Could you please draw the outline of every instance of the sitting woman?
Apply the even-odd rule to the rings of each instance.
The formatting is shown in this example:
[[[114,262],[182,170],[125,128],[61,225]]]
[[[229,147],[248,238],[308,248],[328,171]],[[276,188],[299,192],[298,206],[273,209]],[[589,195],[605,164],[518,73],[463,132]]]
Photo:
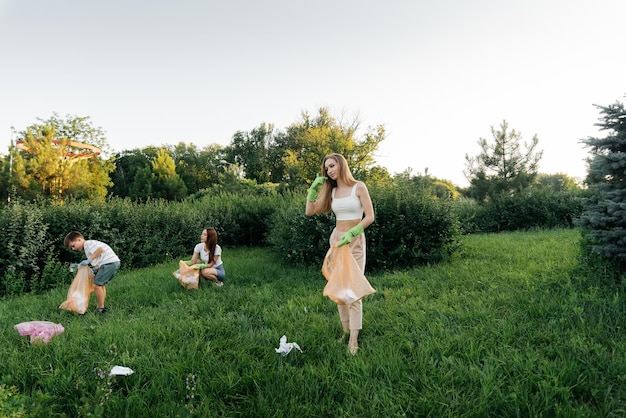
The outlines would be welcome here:
[[[207,228],[203,230],[201,237],[201,242],[197,244],[194,248],[192,259],[190,265],[200,264],[200,276],[213,282],[218,286],[223,286],[223,281],[225,278],[225,271],[221,257],[222,249],[217,243],[218,238],[215,228]]]

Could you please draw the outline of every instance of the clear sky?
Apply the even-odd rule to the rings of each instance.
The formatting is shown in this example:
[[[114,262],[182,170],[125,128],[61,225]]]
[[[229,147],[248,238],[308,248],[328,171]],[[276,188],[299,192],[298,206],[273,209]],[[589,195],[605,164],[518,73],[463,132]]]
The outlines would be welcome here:
[[[227,145],[236,131],[250,131],[266,121],[281,130],[300,119],[303,110],[315,115],[319,107],[330,107],[332,114],[359,119],[363,128],[383,124],[388,132],[375,160],[394,174],[409,168],[464,185],[465,155],[479,154],[478,139],[491,139],[491,129],[505,120],[528,141],[536,134],[544,154],[539,171],[585,177],[587,152],[578,141],[585,137],[606,135],[595,126],[600,115],[594,106],[626,101],[626,56],[624,52],[626,1],[620,0],[230,0],[134,0],[0,0],[0,153],[7,154],[12,125],[19,131],[55,113],[90,117],[94,125],[103,128],[113,151],[180,142]]]

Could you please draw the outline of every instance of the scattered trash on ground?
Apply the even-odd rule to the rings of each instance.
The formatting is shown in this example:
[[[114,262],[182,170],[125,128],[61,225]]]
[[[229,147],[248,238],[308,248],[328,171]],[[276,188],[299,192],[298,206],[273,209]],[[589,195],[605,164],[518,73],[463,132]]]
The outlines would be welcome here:
[[[290,353],[293,348],[295,348],[299,351],[302,352],[302,351],[298,344],[294,342],[289,343],[287,342],[287,338],[284,334],[280,339],[280,341],[279,348],[275,349],[276,353],[280,353],[284,356],[285,356]]]
[[[128,376],[134,373],[135,372],[131,369],[127,367],[121,366],[117,366],[116,364],[111,370],[109,374],[111,376]]]
[[[47,321],[31,321],[29,322],[23,322],[16,325],[14,327],[21,336],[30,336],[30,340],[31,344],[38,341],[42,341],[47,344],[50,342],[51,338],[64,332],[64,328],[62,325]]]

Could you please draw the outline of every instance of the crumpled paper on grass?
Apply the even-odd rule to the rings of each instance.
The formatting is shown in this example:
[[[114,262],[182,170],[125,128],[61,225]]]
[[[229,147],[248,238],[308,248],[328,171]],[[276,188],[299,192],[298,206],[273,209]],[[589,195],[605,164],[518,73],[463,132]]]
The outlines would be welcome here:
[[[133,374],[134,372],[133,370],[127,367],[115,365],[111,370],[109,374],[111,376],[115,375],[116,376],[127,376]]]
[[[51,338],[64,332],[64,328],[62,325],[47,321],[32,321],[28,322],[23,322],[15,325],[14,327],[18,332],[20,336],[24,336],[29,335],[31,344],[38,341],[42,341],[46,344],[50,343]]]
[[[285,356],[290,353],[293,348],[295,348],[299,351],[302,352],[302,351],[298,344],[294,342],[289,343],[287,342],[287,338],[284,334],[280,339],[279,347],[275,349],[276,353],[280,353],[284,356]]]

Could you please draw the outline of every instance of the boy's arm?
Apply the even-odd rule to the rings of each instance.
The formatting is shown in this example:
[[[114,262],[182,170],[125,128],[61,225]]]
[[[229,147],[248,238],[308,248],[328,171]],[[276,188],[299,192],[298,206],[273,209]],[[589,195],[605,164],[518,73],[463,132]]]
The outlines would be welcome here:
[[[98,247],[91,255],[91,257],[87,258],[90,260],[90,264],[91,263],[99,257],[102,253],[104,251],[103,247]]]

